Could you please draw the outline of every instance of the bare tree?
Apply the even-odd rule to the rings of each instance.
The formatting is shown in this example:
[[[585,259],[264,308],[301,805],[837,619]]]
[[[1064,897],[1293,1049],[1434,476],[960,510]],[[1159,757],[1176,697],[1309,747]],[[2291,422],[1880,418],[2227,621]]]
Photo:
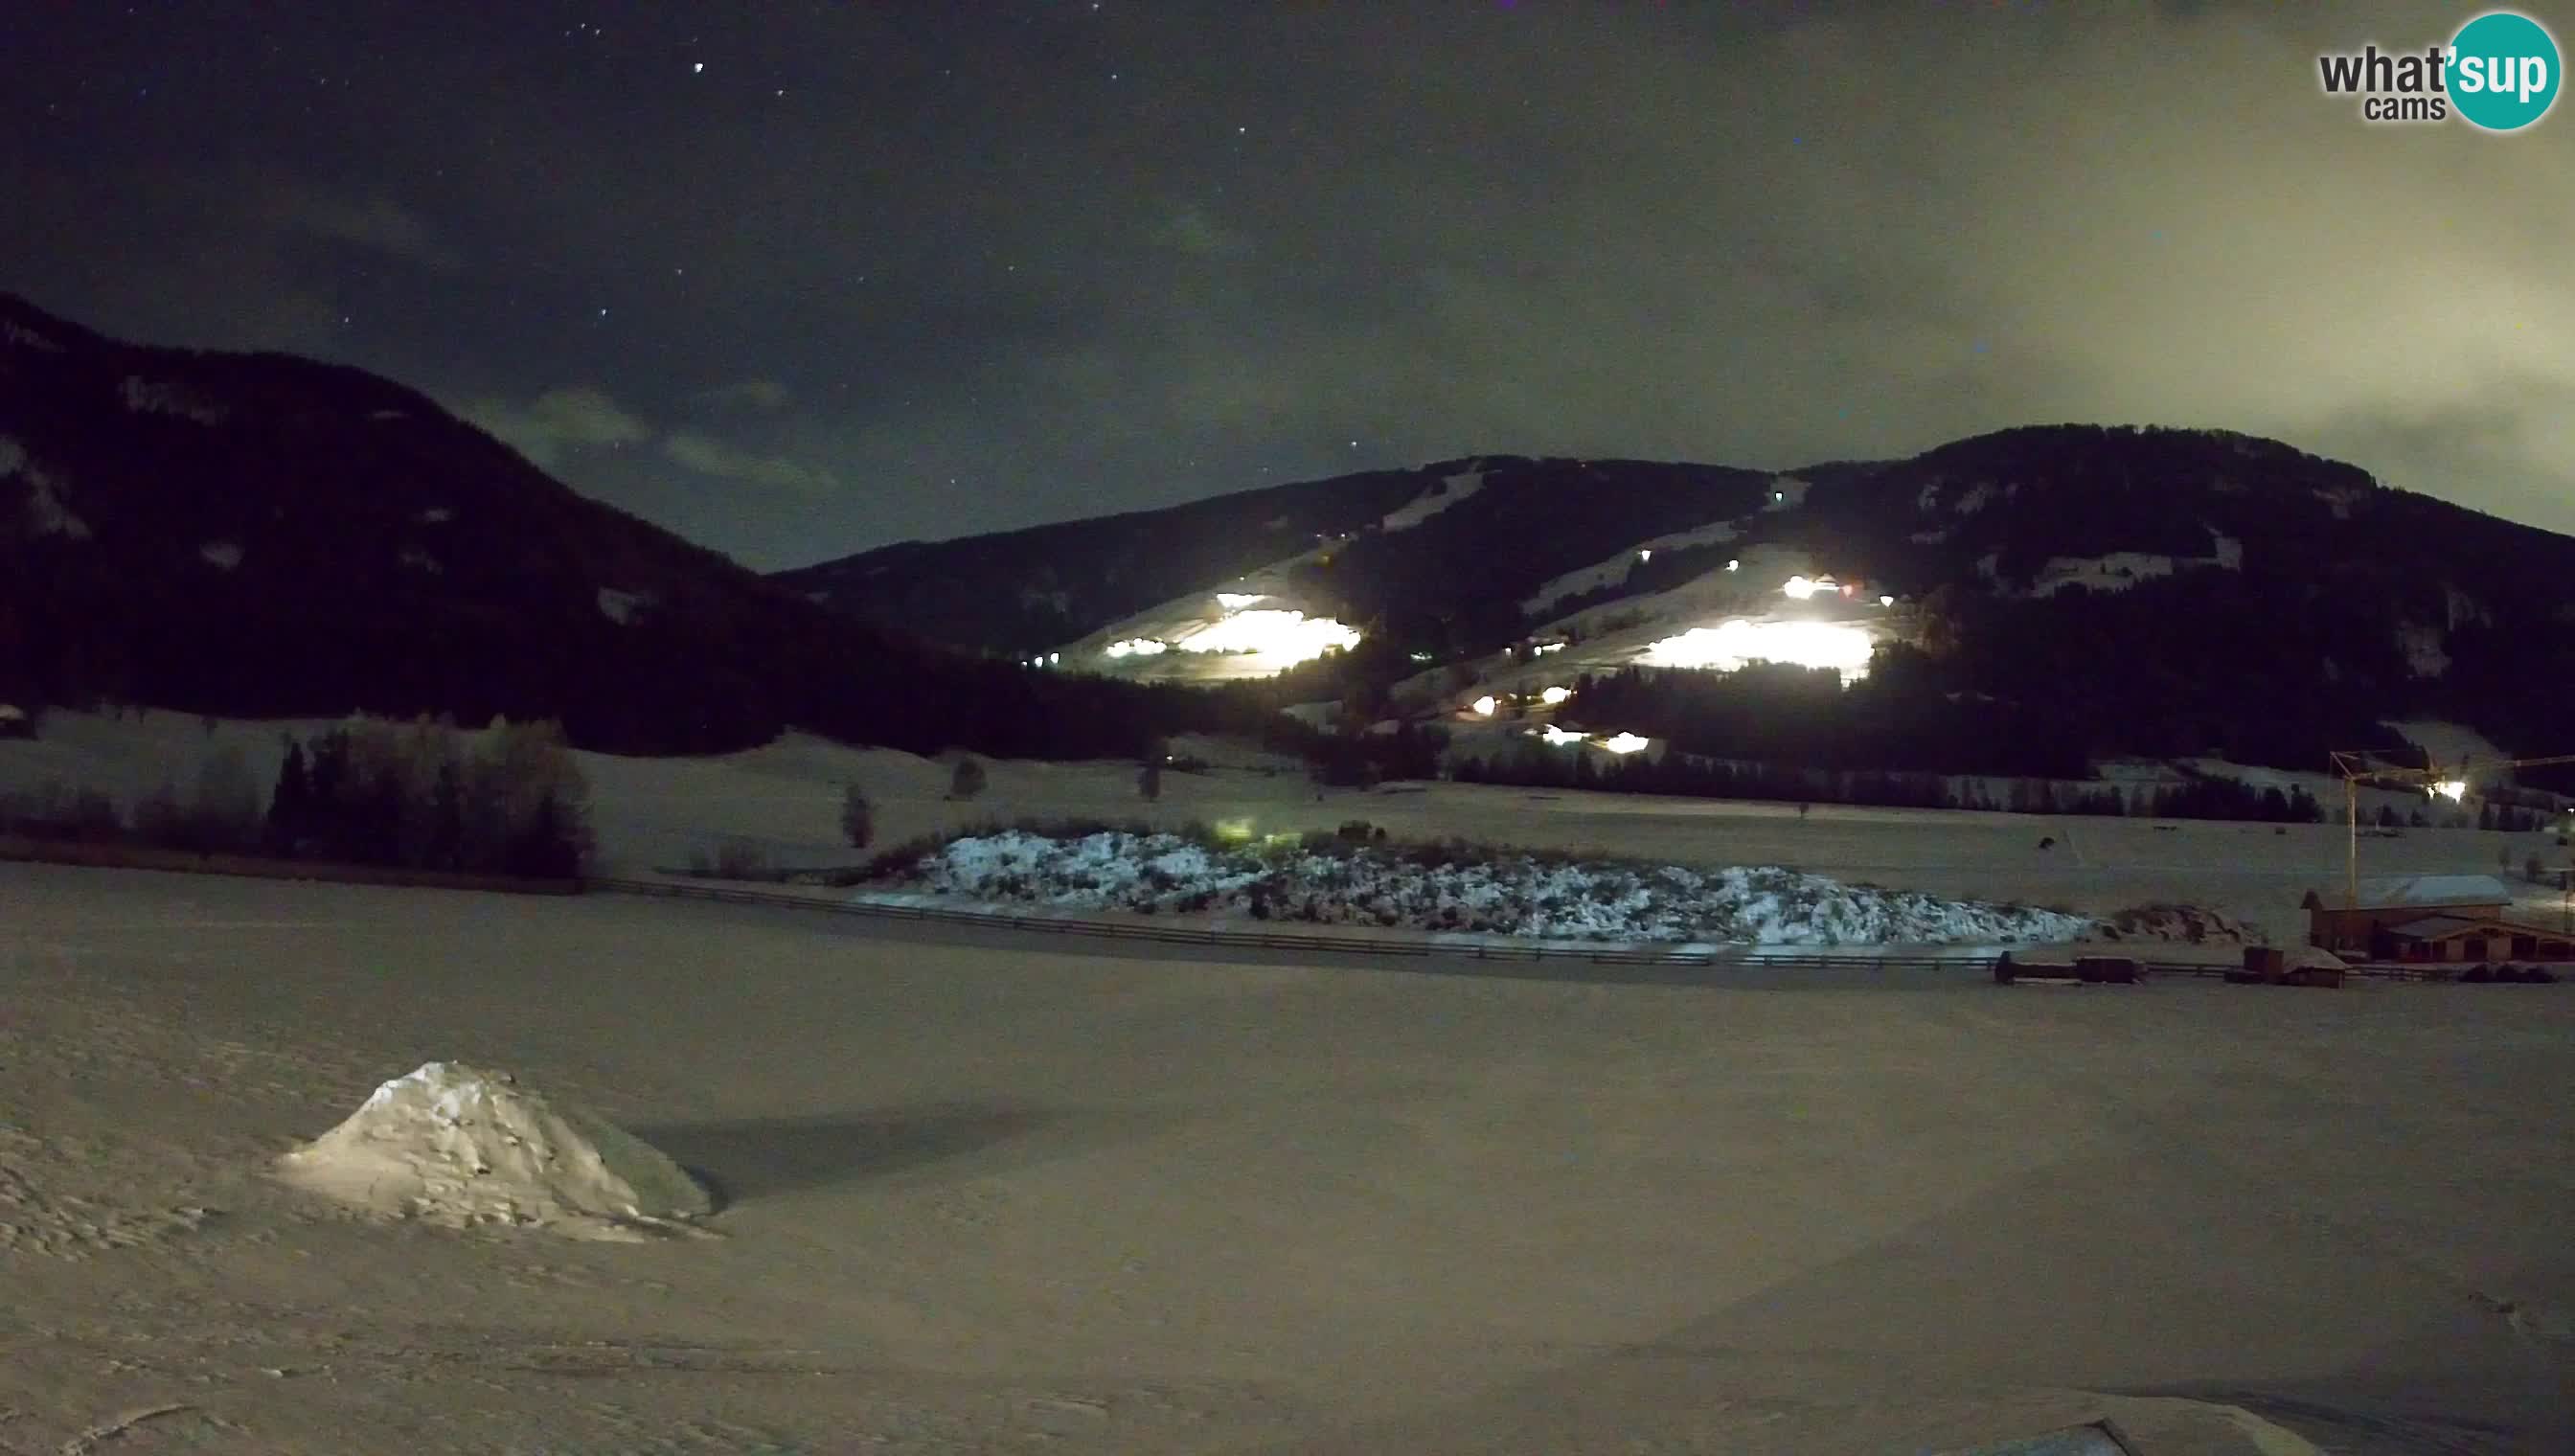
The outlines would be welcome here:
[[[852,783],[845,786],[840,818],[841,831],[852,848],[865,849],[872,843],[874,836],[873,805],[859,784]]]

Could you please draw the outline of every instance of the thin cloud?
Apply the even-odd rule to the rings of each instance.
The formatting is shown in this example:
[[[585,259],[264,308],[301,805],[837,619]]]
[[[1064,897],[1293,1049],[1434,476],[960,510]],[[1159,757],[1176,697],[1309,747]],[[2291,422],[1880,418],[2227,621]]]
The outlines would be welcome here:
[[[1155,246],[1202,258],[1225,259],[1248,257],[1254,252],[1254,243],[1248,234],[1227,226],[1202,207],[1191,205],[1176,209],[1146,230],[1146,238]]]
[[[596,448],[622,448],[649,442],[657,432],[646,422],[620,405],[604,391],[590,386],[549,390],[526,406],[490,399],[476,401],[460,411],[464,418],[516,449],[539,467],[553,470],[580,451]]]
[[[427,222],[412,210],[382,194],[359,197],[344,196],[314,187],[297,185],[280,188],[275,203],[277,219],[291,231],[365,250],[442,273],[461,268],[461,258],[437,239]]]
[[[822,494],[837,488],[838,480],[830,473],[783,456],[758,454],[740,449],[707,434],[687,431],[673,433],[664,443],[665,454],[674,462],[703,475],[762,487],[806,494]]]
[[[774,380],[751,379],[707,390],[696,396],[699,402],[718,409],[739,409],[763,412],[775,412],[787,408],[792,401],[792,394],[785,385]]]

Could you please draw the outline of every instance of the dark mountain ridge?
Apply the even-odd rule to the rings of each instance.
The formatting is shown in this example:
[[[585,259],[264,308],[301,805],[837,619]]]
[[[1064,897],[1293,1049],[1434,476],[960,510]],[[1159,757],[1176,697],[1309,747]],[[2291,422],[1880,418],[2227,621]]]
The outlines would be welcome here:
[[[1885,649],[1865,700],[1879,726],[1857,741],[1885,742],[1910,720],[1946,720],[1962,747],[1979,734],[2047,738],[2067,756],[2221,754],[2316,771],[2327,747],[2388,744],[2385,720],[2446,717],[2526,754],[2565,748],[2575,708],[2575,540],[2383,485],[2357,467],[2230,431],[2063,424],[2000,431],[1890,462],[1838,462],[1780,474],[1691,465],[1488,457],[1198,502],[1161,552],[1171,512],[1115,517],[1121,561],[1161,559],[1162,570],[1141,581],[1075,549],[1089,522],[1018,533],[1011,553],[988,554],[989,537],[922,545],[794,575],[794,583],[857,617],[903,618],[932,637],[1022,651],[1066,644],[1151,606],[1214,591],[1263,562],[1284,571],[1299,607],[1366,628],[1385,662],[1480,662],[1554,623],[1590,630],[1767,546],[1804,553],[1820,570],[1903,600],[1912,629]],[[1047,640],[990,637],[986,619],[941,612],[914,584],[936,580],[959,601],[1009,599],[1028,588],[1033,567],[1062,606]],[[1286,514],[1302,490],[1326,543],[1265,539],[1247,529],[1256,513]],[[2011,711],[1987,723],[1935,706],[1989,700]],[[1595,563],[1617,567],[1552,598],[1541,590]],[[1425,510],[1445,481],[1472,471],[1476,488]]]
[[[1033,675],[839,617],[715,553],[576,493],[420,393],[359,370],[284,355],[201,352],[124,344],[0,295],[0,696],[64,703],[111,701],[251,717],[378,713],[562,719],[578,743],[630,751],[711,751],[765,740],[790,724],[858,740],[932,750],[951,743],[1001,752],[1131,752],[1154,711],[1193,712],[1177,694]]]

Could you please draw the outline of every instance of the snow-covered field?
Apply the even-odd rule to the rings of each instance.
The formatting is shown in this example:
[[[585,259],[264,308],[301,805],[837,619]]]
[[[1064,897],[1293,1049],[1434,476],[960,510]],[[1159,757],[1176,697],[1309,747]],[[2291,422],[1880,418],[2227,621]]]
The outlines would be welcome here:
[[[1258,834],[1319,832],[1362,817],[1400,841],[1444,840],[1658,862],[1704,869],[1761,864],[1954,899],[2026,904],[2097,918],[2145,902],[2204,905],[2286,944],[2304,937],[2303,892],[2342,883],[2348,839],[2341,826],[2062,817],[1825,805],[1700,800],[1449,783],[1392,786],[1410,791],[1315,790],[1296,763],[1234,743],[1186,740],[1173,746],[1218,765],[1213,773],[1167,773],[1159,803],[1139,799],[1132,763],[989,762],[990,787],[972,801],[950,801],[948,763],[888,750],[855,749],[794,733],[762,748],[701,758],[643,759],[584,753],[605,872],[677,868],[729,836],[756,847],[781,866],[846,865],[861,857],[839,838],[842,784],[860,782],[877,802],[877,844],[1021,819],[1090,818],[1177,828],[1195,821]],[[196,718],[157,712],[138,722],[55,714],[40,741],[0,741],[0,792],[57,779],[97,784],[129,803],[168,776],[185,789],[209,748],[237,744],[264,781],[273,774],[280,730],[310,731],[326,724],[221,723],[210,737]],[[2397,837],[2361,839],[2362,873],[2519,871],[2530,854],[2561,865],[2569,856],[2546,834],[2410,828]],[[2555,923],[2565,910],[2555,889],[2525,884],[2524,913]]]
[[[1919,893],[1858,886],[1774,867],[1732,867],[1705,872],[1674,865],[1644,865],[1511,854],[1491,857],[1367,844],[1324,853],[1309,848],[1210,847],[1173,834],[1100,831],[1066,837],[1005,830],[959,837],[891,878],[899,885],[966,899],[1154,912],[1247,913],[1263,919],[1589,941],[1783,945],[1990,944],[2074,939],[2093,927],[2081,917],[2038,909],[1944,900]]]
[[[611,1450],[669,1456],[821,1452],[1375,1453],[1952,1451],[2110,1415],[2146,1454],[2575,1449],[2575,1260],[2561,1230],[2575,1159],[2551,1110],[2575,1104],[2575,997],[2549,987],[2001,989],[1975,976],[1916,992],[1624,985],[1524,967],[1485,977],[1050,941],[604,895],[562,900],[0,864],[0,1450],[279,1456]],[[624,1244],[380,1218],[278,1180],[276,1156],[333,1129],[387,1080],[432,1061],[507,1068],[566,1107],[593,1108],[721,1190],[705,1238]],[[2191,1391],[2265,1412],[2254,1418],[2153,1392]]]

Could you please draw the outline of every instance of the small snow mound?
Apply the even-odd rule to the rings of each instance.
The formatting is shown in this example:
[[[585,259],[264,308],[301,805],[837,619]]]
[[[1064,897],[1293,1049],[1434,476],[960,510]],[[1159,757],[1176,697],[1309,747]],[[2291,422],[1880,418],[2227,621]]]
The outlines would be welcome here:
[[[597,1115],[520,1086],[513,1075],[450,1062],[430,1062],[377,1088],[360,1109],[322,1137],[283,1156],[278,1170],[287,1181],[364,1209],[455,1227],[494,1225],[541,1228],[575,1237],[637,1241],[652,1233],[703,1232],[685,1222],[713,1211],[708,1192],[667,1156]]]

